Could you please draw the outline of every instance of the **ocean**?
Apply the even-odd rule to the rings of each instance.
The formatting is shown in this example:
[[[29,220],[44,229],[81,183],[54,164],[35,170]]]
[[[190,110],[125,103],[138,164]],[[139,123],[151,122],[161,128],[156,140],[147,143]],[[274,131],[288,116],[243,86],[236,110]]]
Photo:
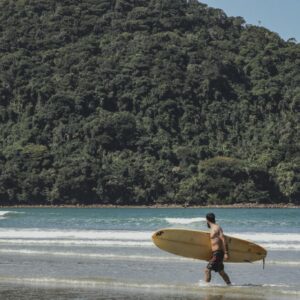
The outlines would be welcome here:
[[[215,208],[211,209],[195,208],[23,208],[0,209],[0,294],[2,299],[194,299],[217,300],[248,299],[300,299],[300,209],[295,208],[285,209],[243,209]],[[214,212],[219,223],[226,234],[253,241],[265,247],[268,251],[265,268],[261,262],[237,264],[226,263],[225,268],[234,286],[227,287],[218,274],[213,272],[212,282],[208,285],[204,281],[204,270],[207,262],[184,258],[164,252],[154,246],[151,240],[152,233],[161,228],[185,228],[207,230],[205,216],[209,212]]]

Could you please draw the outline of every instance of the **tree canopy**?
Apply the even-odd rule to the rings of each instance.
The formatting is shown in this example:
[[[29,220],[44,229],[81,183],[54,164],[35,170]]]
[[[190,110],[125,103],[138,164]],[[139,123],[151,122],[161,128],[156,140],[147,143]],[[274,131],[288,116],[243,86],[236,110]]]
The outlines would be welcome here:
[[[300,45],[293,40],[285,41],[277,34],[265,28],[246,24],[242,17],[229,17],[221,10],[211,8],[195,0],[1,0],[0,5],[0,205],[25,204],[107,204],[132,205],[169,204],[202,205],[211,204],[300,202]]]

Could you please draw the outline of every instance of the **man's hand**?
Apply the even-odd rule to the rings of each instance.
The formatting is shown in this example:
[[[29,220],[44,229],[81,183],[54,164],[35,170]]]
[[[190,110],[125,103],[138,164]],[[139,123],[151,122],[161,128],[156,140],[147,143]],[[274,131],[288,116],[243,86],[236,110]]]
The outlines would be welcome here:
[[[229,257],[228,253],[225,253],[224,256],[224,261],[226,261],[230,258]]]

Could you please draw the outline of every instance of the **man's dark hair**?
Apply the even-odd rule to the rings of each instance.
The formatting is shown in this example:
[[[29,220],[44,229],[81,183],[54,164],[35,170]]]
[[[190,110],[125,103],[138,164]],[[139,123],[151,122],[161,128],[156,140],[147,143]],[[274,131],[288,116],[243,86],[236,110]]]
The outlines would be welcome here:
[[[208,213],[206,216],[206,218],[209,222],[214,223],[215,223],[215,215],[212,213]]]

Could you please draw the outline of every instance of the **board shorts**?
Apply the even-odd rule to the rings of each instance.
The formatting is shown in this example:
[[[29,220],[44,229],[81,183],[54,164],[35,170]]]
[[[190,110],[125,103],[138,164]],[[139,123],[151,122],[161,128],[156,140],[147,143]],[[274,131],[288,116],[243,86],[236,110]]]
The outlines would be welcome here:
[[[224,266],[223,262],[224,256],[224,252],[222,250],[218,250],[213,252],[213,255],[207,266],[207,269],[212,270],[216,271],[214,272],[219,272],[224,270]]]

